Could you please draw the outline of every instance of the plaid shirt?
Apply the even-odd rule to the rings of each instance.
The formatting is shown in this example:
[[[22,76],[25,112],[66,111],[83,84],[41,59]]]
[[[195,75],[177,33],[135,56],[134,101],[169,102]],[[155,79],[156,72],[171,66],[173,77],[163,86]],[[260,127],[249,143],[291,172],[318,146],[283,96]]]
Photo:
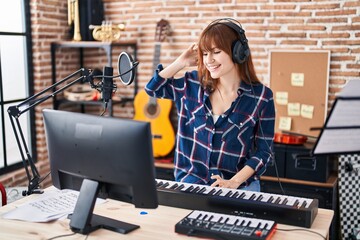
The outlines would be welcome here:
[[[202,88],[198,79],[197,71],[186,72],[184,77],[177,79],[172,78],[164,79],[157,74],[163,69],[161,63],[144,90],[152,97],[171,99],[176,103],[178,118],[178,126],[174,162],[175,166],[174,173],[176,181],[209,185],[214,181],[210,178],[212,174],[218,174],[225,179],[230,179],[246,165],[255,170],[255,174],[240,186],[247,186],[265,172],[267,163],[272,161],[272,152],[274,132],[275,112],[272,90],[261,84],[252,86],[242,82],[238,90],[238,96],[229,109],[221,115],[215,124],[212,115],[209,93]]]

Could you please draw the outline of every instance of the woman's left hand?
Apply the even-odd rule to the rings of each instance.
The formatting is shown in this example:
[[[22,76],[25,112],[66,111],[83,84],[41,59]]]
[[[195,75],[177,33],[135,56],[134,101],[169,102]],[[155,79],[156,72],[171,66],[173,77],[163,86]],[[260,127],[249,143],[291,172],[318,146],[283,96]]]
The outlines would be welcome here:
[[[236,189],[240,186],[241,183],[237,182],[234,180],[227,180],[222,178],[218,175],[214,175],[210,177],[212,178],[210,179],[215,179],[215,181],[212,185],[211,183],[211,187],[220,187]]]

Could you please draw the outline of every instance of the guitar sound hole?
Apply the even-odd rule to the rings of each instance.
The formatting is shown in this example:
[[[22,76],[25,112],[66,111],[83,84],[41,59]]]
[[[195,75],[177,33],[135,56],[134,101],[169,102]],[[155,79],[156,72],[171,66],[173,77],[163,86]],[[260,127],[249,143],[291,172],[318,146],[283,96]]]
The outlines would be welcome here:
[[[158,115],[158,105],[156,104],[148,104],[147,106],[147,110],[146,112],[149,117],[156,117],[154,116]]]

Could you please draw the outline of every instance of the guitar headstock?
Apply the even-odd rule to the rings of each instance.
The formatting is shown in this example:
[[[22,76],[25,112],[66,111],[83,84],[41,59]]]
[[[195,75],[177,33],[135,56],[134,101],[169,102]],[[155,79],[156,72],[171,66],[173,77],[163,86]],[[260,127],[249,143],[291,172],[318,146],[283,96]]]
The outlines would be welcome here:
[[[157,23],[155,37],[155,41],[159,42],[163,42],[169,34],[170,32],[170,26],[168,21],[163,19],[162,19]]]

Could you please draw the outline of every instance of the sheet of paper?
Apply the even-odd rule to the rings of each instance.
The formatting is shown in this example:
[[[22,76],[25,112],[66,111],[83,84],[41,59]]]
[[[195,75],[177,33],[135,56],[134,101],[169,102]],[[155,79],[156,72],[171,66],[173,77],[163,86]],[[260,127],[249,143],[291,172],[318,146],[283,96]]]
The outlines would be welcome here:
[[[359,127],[360,125],[360,99],[338,99],[334,105],[333,110],[328,120],[327,127],[355,127],[355,126]]]
[[[312,119],[313,117],[314,107],[315,106],[311,105],[302,104],[301,107],[301,116],[305,118]]]
[[[300,116],[300,103],[288,103],[288,115],[291,116]]]
[[[275,99],[277,104],[280,105],[287,105],[288,103],[288,92],[276,92],[276,97]]]
[[[304,73],[291,73],[291,85],[294,86],[303,87],[304,85]]]
[[[279,120],[279,130],[290,131],[291,129],[291,118],[289,117],[280,117]]]
[[[360,147],[360,129],[325,129],[322,134],[318,141],[316,146],[314,149],[314,154],[320,154],[341,153],[354,152],[358,152]]]
[[[50,191],[45,191],[42,196],[36,199],[26,203],[13,210],[10,211],[2,215],[3,218],[8,219],[13,219],[26,221],[33,222],[47,222],[58,219],[64,217],[73,212],[79,193],[78,191],[70,190],[66,189],[62,190],[55,189]],[[106,201],[101,199],[97,199],[97,204]]]

